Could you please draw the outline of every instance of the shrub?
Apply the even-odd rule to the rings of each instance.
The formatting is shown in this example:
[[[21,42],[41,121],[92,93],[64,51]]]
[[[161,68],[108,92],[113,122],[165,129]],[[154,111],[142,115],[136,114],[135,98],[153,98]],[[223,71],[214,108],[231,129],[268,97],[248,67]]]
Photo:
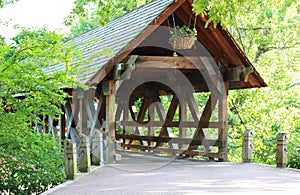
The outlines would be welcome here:
[[[65,178],[63,167],[63,154],[57,139],[49,135],[45,134],[41,135],[27,130],[9,130],[0,130],[0,193],[19,194],[38,194],[62,182]]]

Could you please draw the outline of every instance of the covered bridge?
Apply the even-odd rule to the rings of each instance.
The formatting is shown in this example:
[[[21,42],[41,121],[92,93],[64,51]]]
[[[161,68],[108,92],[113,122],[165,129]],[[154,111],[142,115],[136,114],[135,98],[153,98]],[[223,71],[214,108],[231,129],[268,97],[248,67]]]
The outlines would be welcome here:
[[[189,157],[202,156],[221,161],[227,161],[227,100],[228,90],[262,87],[267,86],[247,57],[227,30],[223,29],[218,25],[215,29],[212,24],[205,28],[208,17],[196,16],[192,10],[192,0],[156,0],[107,23],[106,27],[98,27],[76,37],[72,41],[79,43],[99,39],[89,46],[82,44],[84,57],[93,61],[80,67],[78,77],[88,85],[94,87],[87,91],[80,89],[67,89],[72,97],[63,108],[64,114],[60,118],[61,137],[64,139],[73,136],[72,131],[76,129],[81,133],[88,135],[93,139],[93,133],[97,128],[105,132],[107,144],[106,154],[108,163],[113,162],[116,149],[116,140],[124,149],[131,150],[136,149],[151,152],[160,152],[184,155]],[[174,31],[174,27],[184,25],[197,30],[196,41],[187,47],[188,41],[174,44],[170,43],[170,35]],[[114,52],[113,56],[97,56],[98,52],[105,48],[111,48]],[[54,71],[64,67],[56,66],[47,71]]]

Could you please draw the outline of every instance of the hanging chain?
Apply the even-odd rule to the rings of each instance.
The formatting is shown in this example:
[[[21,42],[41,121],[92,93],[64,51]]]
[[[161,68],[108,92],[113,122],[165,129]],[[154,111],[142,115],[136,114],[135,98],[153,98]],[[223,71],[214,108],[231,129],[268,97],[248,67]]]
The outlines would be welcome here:
[[[175,20],[174,13],[172,13],[173,23],[174,29],[175,37],[177,37],[177,33]],[[173,55],[174,57],[178,56],[176,52],[176,48],[175,50],[176,46],[176,42],[174,39],[174,45],[173,49],[174,51]]]

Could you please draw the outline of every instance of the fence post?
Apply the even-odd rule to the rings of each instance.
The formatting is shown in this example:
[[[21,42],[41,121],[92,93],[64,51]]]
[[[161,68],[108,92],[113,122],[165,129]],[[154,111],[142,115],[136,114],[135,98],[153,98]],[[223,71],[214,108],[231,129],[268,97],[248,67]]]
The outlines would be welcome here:
[[[102,163],[103,165],[103,133],[98,130],[94,130],[92,137],[92,164],[100,166]]]
[[[252,159],[252,153],[253,151],[252,144],[253,139],[252,135],[253,137],[253,132],[251,131],[247,131],[247,130],[243,133],[242,140],[243,140],[242,143],[242,155],[243,163],[251,163]]]
[[[79,162],[79,168],[80,172],[89,172],[90,170],[91,165],[90,154],[90,147],[89,140],[88,136],[84,135],[85,134],[80,134],[80,138],[79,155],[78,154]]]
[[[76,147],[76,143],[74,143],[70,140],[64,140],[64,154],[65,172],[68,180],[73,180],[76,178],[77,170],[77,156]]]
[[[277,143],[276,148],[276,157],[277,167],[285,168],[287,164],[287,137],[285,133],[278,133],[277,137],[276,138]]]

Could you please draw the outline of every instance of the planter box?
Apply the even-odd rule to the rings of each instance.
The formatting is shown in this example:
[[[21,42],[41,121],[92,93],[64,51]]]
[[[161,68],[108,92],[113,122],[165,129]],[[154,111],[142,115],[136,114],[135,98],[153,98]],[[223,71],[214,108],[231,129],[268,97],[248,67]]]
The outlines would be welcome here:
[[[181,38],[176,40],[169,40],[169,44],[175,49],[191,49],[194,44],[195,44],[195,40],[193,38],[189,37],[183,37],[185,38]]]

